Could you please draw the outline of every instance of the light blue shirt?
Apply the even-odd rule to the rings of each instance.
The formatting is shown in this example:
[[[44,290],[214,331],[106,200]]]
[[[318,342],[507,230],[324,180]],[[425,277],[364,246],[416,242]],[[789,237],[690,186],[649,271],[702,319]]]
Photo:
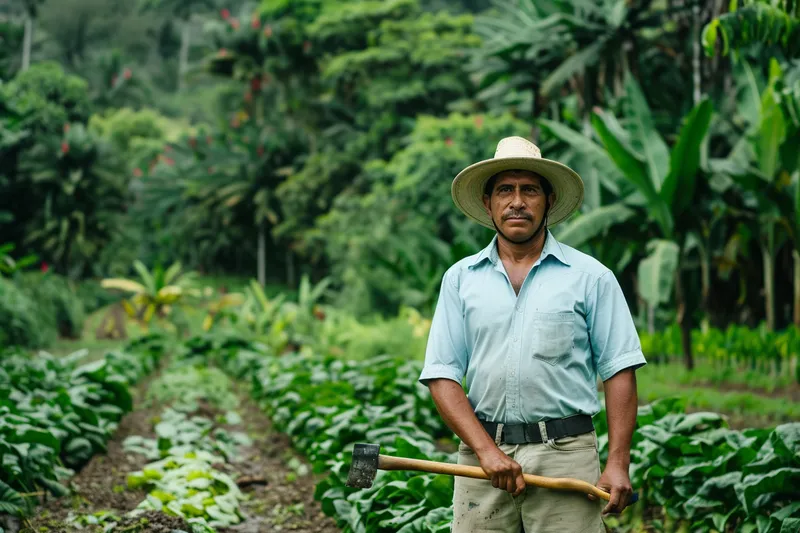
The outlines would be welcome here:
[[[581,413],[593,416],[600,410],[597,388],[597,375],[604,381],[626,368],[638,368],[646,364],[631,314],[619,284],[612,271],[593,258],[556,240],[548,230],[543,251],[523,282],[519,295],[515,294],[497,250],[497,234],[485,249],[454,264],[444,274],[427,344],[424,367],[418,380],[424,384],[435,378],[447,378],[460,383],[466,377],[467,396],[479,419],[505,423],[532,423]]]

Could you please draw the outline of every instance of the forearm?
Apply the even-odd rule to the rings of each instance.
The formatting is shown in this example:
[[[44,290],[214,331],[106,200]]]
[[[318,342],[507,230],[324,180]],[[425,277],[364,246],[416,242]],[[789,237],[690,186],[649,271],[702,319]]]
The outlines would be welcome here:
[[[480,457],[487,451],[497,447],[493,439],[487,433],[478,420],[461,385],[449,379],[438,379],[430,382],[429,387],[433,400],[440,415],[450,429],[457,435]]]
[[[622,467],[627,471],[630,463],[630,451],[632,436],[635,429],[638,399],[635,372],[631,370],[624,370],[615,375],[604,383],[606,408],[608,427],[608,459],[607,464]]]

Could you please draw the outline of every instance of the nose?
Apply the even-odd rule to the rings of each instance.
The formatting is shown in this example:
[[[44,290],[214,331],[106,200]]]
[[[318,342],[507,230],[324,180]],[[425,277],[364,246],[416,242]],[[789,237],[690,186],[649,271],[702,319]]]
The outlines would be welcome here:
[[[520,188],[515,188],[513,196],[511,202],[511,206],[516,209],[520,209],[525,206],[522,195],[522,192]]]

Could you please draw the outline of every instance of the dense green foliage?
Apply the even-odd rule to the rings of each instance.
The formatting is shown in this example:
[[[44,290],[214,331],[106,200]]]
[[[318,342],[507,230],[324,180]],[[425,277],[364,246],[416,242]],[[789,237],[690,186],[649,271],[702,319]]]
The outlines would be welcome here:
[[[253,395],[319,471],[331,474],[317,486],[316,495],[325,510],[346,531],[447,531],[452,517],[452,477],[404,471],[379,471],[372,488],[360,490],[345,487],[352,445],[357,442],[379,443],[383,454],[451,462],[458,459],[436,447],[452,435],[436,412],[427,389],[416,381],[421,363],[389,355],[361,362],[317,354],[310,350],[275,357],[254,345],[242,346],[241,341],[219,336],[192,341],[193,351],[203,353],[238,378],[251,378]],[[695,529],[779,532],[800,525],[800,506],[795,503],[800,485],[800,423],[790,423],[771,429],[732,430],[718,413],[685,413],[685,402],[675,397],[640,407],[631,451],[631,479],[645,506],[661,508],[667,521],[684,521]],[[595,417],[601,463],[605,463],[609,449],[605,409]]]
[[[444,268],[487,243],[490,233],[467,222],[451,203],[448,185],[460,168],[491,155],[500,136],[521,135],[537,140],[545,155],[573,165],[585,179],[586,193],[582,212],[555,232],[565,241],[596,256],[616,272],[641,328],[655,330],[681,317],[685,341],[693,324],[765,323],[772,330],[800,320],[800,298],[781,288],[797,284],[791,272],[799,234],[794,198],[798,187],[798,152],[794,143],[800,123],[800,71],[796,65],[797,11],[793,3],[721,1],[696,10],[690,3],[645,2],[633,7],[623,0],[506,3],[402,0],[386,2],[144,2],[139,10],[99,0],[83,11],[73,0],[44,2],[34,11],[7,10],[11,27],[32,16],[36,31],[28,68],[8,59],[4,66],[13,74],[0,90],[0,230],[18,259],[33,252],[63,275],[127,276],[135,258],[149,266],[179,261],[201,271],[239,273],[296,286],[304,273],[316,280],[328,276],[334,302],[362,316],[375,311],[394,313],[404,305],[430,312]],[[107,47],[113,23],[128,28]]]
[[[0,278],[0,347],[16,346],[31,348],[41,348],[49,346],[57,337],[78,339],[82,335],[86,313],[83,301],[79,296],[77,284],[60,275],[50,272],[45,273],[33,272],[19,272],[10,278]]]

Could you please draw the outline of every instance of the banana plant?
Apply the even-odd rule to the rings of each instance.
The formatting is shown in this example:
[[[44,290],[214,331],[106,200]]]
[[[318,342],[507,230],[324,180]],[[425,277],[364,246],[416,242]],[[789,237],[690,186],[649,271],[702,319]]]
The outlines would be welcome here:
[[[756,229],[759,233],[763,264],[766,316],[767,327],[771,330],[775,329],[774,259],[783,244],[789,238],[793,244],[795,289],[794,300],[794,322],[800,326],[800,185],[800,153],[797,149],[800,122],[794,120],[790,112],[800,100],[788,101],[795,96],[789,91],[782,90],[782,70],[776,60],[772,58],[769,69],[769,78],[764,88],[760,88],[751,67],[743,61],[737,65],[737,83],[754,105],[748,115],[745,134],[734,144],[728,157],[724,159],[711,159],[708,164],[713,171],[723,173],[733,178],[744,194],[751,198],[758,214],[753,220]]]
[[[677,318],[681,326],[684,354],[688,368],[692,368],[690,312],[680,274],[682,258],[688,236],[697,230],[693,217],[682,216],[698,199],[697,179],[700,174],[704,143],[712,117],[712,104],[707,98],[700,101],[685,117],[674,145],[670,148],[656,129],[650,109],[639,85],[630,74],[625,80],[624,125],[611,113],[595,108],[590,122],[602,145],[583,140],[577,141],[572,133],[563,138],[591,160],[600,161],[603,168],[610,168],[613,176],[622,176],[625,186],[616,185],[621,195],[618,202],[577,218],[561,231],[576,240],[586,240],[608,229],[633,220],[645,220],[658,236],[647,243],[648,258],[639,264],[637,280],[639,294],[647,302],[651,316],[656,307],[667,301],[673,291],[677,305]],[[548,123],[556,136],[564,132]]]
[[[139,322],[146,332],[154,318],[163,320],[171,316],[175,308],[189,304],[190,299],[200,297],[202,292],[195,285],[196,272],[182,272],[180,262],[175,262],[165,270],[158,265],[151,271],[141,261],[137,260],[132,264],[139,277],[138,281],[132,279],[116,278],[109,278],[101,281],[101,286],[107,289],[123,291],[132,295],[129,299],[123,300],[122,305],[129,316]]]

